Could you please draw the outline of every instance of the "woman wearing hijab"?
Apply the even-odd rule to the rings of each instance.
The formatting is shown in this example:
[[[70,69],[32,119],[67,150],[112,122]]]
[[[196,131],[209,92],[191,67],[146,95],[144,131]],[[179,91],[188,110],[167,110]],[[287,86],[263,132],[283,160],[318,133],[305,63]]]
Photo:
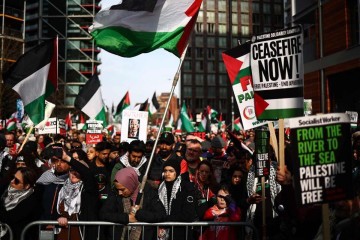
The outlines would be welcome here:
[[[36,180],[36,173],[30,168],[25,167],[23,168],[18,168],[9,185],[7,189],[1,197],[0,206],[0,221],[9,225],[13,232],[14,236],[14,240],[20,239],[20,235],[25,226],[29,223],[38,220],[40,216],[40,202],[38,194],[35,193],[34,187]],[[25,237],[25,239],[35,239],[36,234],[28,230],[28,233]]]
[[[143,222],[159,222],[164,221],[165,215],[165,210],[158,198],[156,191],[152,189],[149,185],[145,185],[143,193],[143,198],[140,203],[141,207],[138,211],[133,207],[139,192],[139,185],[138,176],[133,167],[127,167],[118,171],[115,176],[114,184],[114,188],[100,211],[100,219],[104,221],[108,221],[116,223],[125,224],[138,221]],[[141,237],[142,233],[142,227],[129,228],[130,240],[141,239],[156,239],[156,228],[152,227],[145,227],[145,231],[144,238]],[[114,232],[112,228],[105,234],[107,236],[103,239],[125,239],[127,236],[127,231],[123,231],[123,227],[120,226],[115,228]]]
[[[180,163],[174,159],[168,159],[163,165],[163,181],[160,185],[158,190],[159,198],[166,211],[166,221],[173,222],[192,222],[197,220],[196,208],[197,200],[195,197],[195,189],[194,184],[188,181],[182,181],[180,174]],[[169,239],[186,239],[186,227],[174,227],[172,233],[170,228],[160,228],[158,234],[158,239],[162,240]],[[192,233],[191,229],[188,227],[188,239],[191,239]]]
[[[74,240],[81,239],[96,239],[97,236],[95,227],[86,227],[86,231],[84,232],[82,227],[76,226],[70,227],[70,232],[67,227],[68,221],[97,221],[98,197],[98,188],[94,178],[86,163],[83,161],[79,161],[72,158],[65,153],[64,152],[62,160],[68,162],[70,166],[69,175],[60,191],[59,192],[57,200],[57,212],[60,216],[56,219],[62,228],[56,239],[70,239]]]

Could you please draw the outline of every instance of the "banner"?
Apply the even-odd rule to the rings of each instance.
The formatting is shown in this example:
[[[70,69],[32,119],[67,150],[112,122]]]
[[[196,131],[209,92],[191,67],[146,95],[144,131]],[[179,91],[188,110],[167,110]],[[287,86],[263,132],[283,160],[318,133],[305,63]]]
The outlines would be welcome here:
[[[255,173],[257,177],[268,176],[269,176],[270,170],[270,160],[269,156],[270,146],[270,132],[266,130],[255,129]]]
[[[333,114],[328,114],[289,119],[289,123],[291,131],[292,160],[294,163],[294,173],[296,196],[297,202],[302,205],[316,204],[342,200],[352,197],[353,192],[352,183],[352,168],[351,163],[352,159],[350,125],[350,120],[347,114],[341,113],[335,113]]]
[[[103,121],[97,120],[87,120],[86,123],[87,127],[86,132],[86,144],[95,144],[103,141],[103,136],[102,132],[103,128]]]
[[[125,141],[130,142],[136,139],[146,142],[147,138],[148,113],[147,111],[122,110],[122,115],[121,142]]]
[[[246,43],[226,51],[222,53],[223,60],[225,64],[228,74],[233,90],[236,101],[239,109],[244,130],[251,129],[263,125],[267,123],[266,121],[260,121],[256,118],[254,104],[254,93],[252,84],[252,80],[250,64],[250,43]]]
[[[294,27],[274,32],[267,33],[253,37],[251,47],[251,65],[254,93],[255,109],[256,117],[260,120],[276,119],[303,116],[304,93],[303,95],[304,87],[303,52],[303,39],[302,28],[299,26]]]
[[[46,121],[44,128],[43,129],[39,128],[38,130],[38,134],[60,134],[66,136],[65,120],[64,119],[50,118]]]

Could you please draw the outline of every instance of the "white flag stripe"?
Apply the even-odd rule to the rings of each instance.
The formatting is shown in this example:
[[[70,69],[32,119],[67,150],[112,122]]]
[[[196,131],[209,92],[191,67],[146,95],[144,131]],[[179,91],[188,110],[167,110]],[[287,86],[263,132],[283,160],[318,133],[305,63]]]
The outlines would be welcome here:
[[[303,98],[284,98],[282,99],[277,99],[271,100],[267,99],[266,102],[270,104],[269,105],[266,109],[266,110],[281,109],[288,109],[290,105],[293,108],[303,108]]]
[[[100,87],[93,96],[82,109],[82,111],[86,114],[92,119],[94,119],[99,113],[103,107],[102,103],[103,103],[101,91]]]
[[[19,93],[27,93],[21,95],[21,98],[24,104],[25,105],[26,105],[32,102],[41,96],[45,93],[46,85],[44,82],[47,82],[48,74],[50,66],[50,63],[49,63],[43,67],[27,77],[14,86],[13,89],[14,90]]]

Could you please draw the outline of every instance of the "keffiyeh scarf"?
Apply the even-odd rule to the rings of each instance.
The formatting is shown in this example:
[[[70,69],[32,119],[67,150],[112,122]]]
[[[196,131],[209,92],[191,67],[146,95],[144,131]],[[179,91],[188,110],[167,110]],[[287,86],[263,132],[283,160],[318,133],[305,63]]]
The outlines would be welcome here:
[[[9,186],[2,196],[2,201],[3,199],[5,209],[8,211],[13,209],[22,201],[29,197],[34,191],[33,187],[26,190],[18,190],[10,186]]]
[[[176,199],[176,194],[180,188],[180,192],[181,190],[180,186],[181,182],[181,176],[179,176],[175,181],[173,185],[170,198],[170,202],[168,204],[167,190],[166,186],[165,181],[162,182],[159,187],[158,192],[159,198],[163,205],[164,205],[166,212],[167,216],[171,214],[172,200],[175,199]]]
[[[83,184],[82,180],[76,183],[72,183],[71,184],[70,179],[67,179],[64,184],[64,185],[59,192],[59,194],[57,204],[57,210],[60,215],[60,213],[59,209],[61,202],[64,202],[64,209],[70,216],[74,213],[78,213],[80,212],[81,200],[81,192]]]

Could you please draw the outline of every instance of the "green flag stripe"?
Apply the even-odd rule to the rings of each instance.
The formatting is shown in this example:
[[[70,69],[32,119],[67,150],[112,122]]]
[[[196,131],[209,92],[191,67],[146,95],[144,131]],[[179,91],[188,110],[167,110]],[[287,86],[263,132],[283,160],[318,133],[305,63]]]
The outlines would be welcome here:
[[[24,107],[25,112],[27,113],[34,125],[36,125],[41,122],[44,118],[45,104],[45,99],[44,95],[43,95],[26,105]]]
[[[233,83],[233,85],[240,83],[240,79],[246,76],[251,76],[251,69],[250,67],[246,67],[248,68],[241,69],[237,75]]]
[[[304,116],[304,112],[303,108],[293,108],[289,109],[278,109],[266,110],[259,116],[257,116],[257,119],[260,120],[274,120],[282,118],[288,118],[295,117]]]

